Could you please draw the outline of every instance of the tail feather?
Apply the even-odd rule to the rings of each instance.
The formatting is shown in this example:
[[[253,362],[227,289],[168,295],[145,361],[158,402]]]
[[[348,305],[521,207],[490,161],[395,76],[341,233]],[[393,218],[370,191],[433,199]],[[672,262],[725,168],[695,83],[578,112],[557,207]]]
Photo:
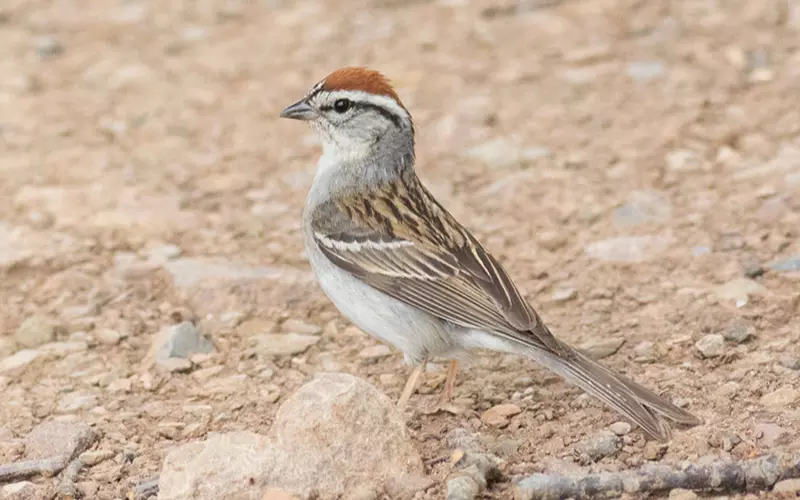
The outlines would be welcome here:
[[[671,433],[670,428],[665,419],[687,425],[698,425],[701,420],[633,381],[604,367],[598,363],[570,348],[566,347],[567,356],[562,356],[540,348],[528,345],[530,356],[538,362],[600,400],[641,427],[643,431],[653,438],[663,441],[669,440]]]

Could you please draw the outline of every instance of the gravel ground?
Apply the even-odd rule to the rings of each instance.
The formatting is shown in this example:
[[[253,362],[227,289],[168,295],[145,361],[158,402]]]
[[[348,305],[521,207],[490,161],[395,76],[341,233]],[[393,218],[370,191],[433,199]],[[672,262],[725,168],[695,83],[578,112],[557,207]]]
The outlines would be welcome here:
[[[97,463],[79,472],[77,487],[86,498],[122,499],[132,484],[159,473],[165,454],[178,444],[201,440],[210,432],[268,432],[280,404],[318,371],[342,371],[366,379],[391,398],[399,396],[406,373],[400,354],[384,348],[341,318],[314,283],[301,246],[300,213],[320,149],[306,127],[276,118],[281,109],[336,67],[360,63],[389,74],[415,119],[418,133],[418,171],[433,193],[497,255],[554,332],[603,356],[606,364],[667,395],[706,421],[701,427],[678,431],[667,447],[654,446],[590,398],[523,358],[490,354],[479,356],[461,372],[453,412],[425,413],[444,379],[444,364],[433,362],[407,416],[410,437],[433,481],[417,498],[443,498],[452,466],[444,437],[458,428],[478,435],[483,449],[501,459],[501,473],[480,498],[510,498],[516,480],[533,473],[590,464],[597,471],[618,471],[656,460],[667,463],[713,455],[747,459],[780,447],[800,448],[800,328],[796,320],[800,304],[800,3],[776,0],[397,1],[226,0],[185,2],[69,0],[5,0],[0,7],[0,385],[0,464],[31,458],[24,439],[41,422],[57,419],[88,424],[97,432]],[[30,498],[45,498],[49,480],[35,479]]]

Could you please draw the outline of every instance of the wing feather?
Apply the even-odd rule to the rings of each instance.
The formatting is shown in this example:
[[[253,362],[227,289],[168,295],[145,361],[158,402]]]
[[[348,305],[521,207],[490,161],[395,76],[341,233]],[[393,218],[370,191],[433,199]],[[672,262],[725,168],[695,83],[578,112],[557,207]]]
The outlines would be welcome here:
[[[312,215],[312,227],[317,245],[332,262],[383,293],[459,326],[494,332],[513,340],[557,353],[564,353],[564,346],[545,328],[538,328],[539,318],[518,290],[501,265],[479,242],[433,199],[421,184],[410,186],[402,182],[387,189],[324,203]],[[407,178],[405,182],[419,182],[414,178]]]

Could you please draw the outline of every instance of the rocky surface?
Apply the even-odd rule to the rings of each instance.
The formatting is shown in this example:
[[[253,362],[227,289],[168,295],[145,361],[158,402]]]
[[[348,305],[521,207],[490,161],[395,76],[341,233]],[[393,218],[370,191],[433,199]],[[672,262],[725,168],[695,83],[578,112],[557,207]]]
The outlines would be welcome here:
[[[166,458],[160,478],[159,499],[176,500],[230,498],[262,498],[268,488],[279,489],[305,498],[313,494],[322,499],[333,499],[366,487],[387,489],[396,493],[409,483],[408,477],[422,475],[422,461],[410,439],[402,416],[391,401],[373,386],[355,377],[344,374],[322,374],[301,388],[282,405],[267,436],[246,432],[214,434],[204,441],[187,444],[171,452]],[[413,496],[415,490],[401,491],[404,496]]]
[[[798,282],[800,207],[800,120],[797,109],[800,27],[798,2],[729,0],[669,3],[598,0],[581,2],[340,0],[173,2],[0,1],[0,368],[0,460],[4,465],[28,459],[26,442],[52,421],[91,427],[98,439],[74,483],[85,499],[127,499],[129,488],[160,473],[165,457],[177,447],[224,441],[229,449],[248,449],[236,436],[268,436],[281,407],[319,372],[342,372],[361,378],[394,401],[409,373],[401,354],[370,339],[338,314],[314,282],[303,248],[300,215],[320,147],[306,126],[276,116],[334,67],[353,64],[373,65],[389,74],[416,121],[419,172],[432,193],[496,255],[554,333],[702,417],[697,429],[676,429],[668,446],[644,441],[640,431],[529,360],[488,352],[461,366],[452,406],[431,412],[447,366],[434,358],[404,416],[408,445],[421,456],[424,477],[407,477],[394,485],[348,485],[351,500],[366,500],[385,491],[418,491],[419,500],[445,499],[449,489],[494,499],[511,498],[518,479],[579,466],[602,472],[716,456],[743,458],[798,445],[800,433],[800,346]],[[503,459],[487,486],[451,460],[456,448]],[[60,480],[37,477],[2,485],[2,495],[53,495]],[[620,440],[616,451],[593,461],[583,446],[607,431]],[[277,488],[271,496],[295,494]]]

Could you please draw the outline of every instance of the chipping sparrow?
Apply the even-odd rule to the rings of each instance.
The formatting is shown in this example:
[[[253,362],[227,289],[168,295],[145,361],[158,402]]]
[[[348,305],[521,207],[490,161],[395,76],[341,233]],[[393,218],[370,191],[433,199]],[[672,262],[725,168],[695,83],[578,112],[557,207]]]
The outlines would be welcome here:
[[[699,424],[699,419],[636,383],[605,368],[555,337],[526,301],[498,261],[434,199],[415,174],[414,128],[411,117],[387,79],[378,72],[359,67],[339,69],[315,85],[303,99],[283,110],[281,117],[309,121],[322,140],[323,150],[303,214],[305,245],[310,264],[325,293],[341,312],[364,331],[399,349],[409,364],[416,365],[397,403],[402,407],[414,391],[427,358],[438,356],[451,359],[441,403],[450,399],[459,358],[468,350],[480,348],[528,356],[576,385],[639,425],[648,435],[660,440],[668,439],[671,431],[665,419],[688,425]]]

